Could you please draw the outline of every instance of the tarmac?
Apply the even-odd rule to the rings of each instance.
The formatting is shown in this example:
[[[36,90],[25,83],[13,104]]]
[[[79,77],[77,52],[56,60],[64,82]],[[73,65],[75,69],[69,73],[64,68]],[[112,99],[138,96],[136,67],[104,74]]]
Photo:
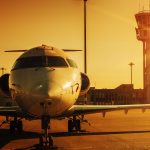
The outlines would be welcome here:
[[[82,123],[82,129],[87,130],[79,133],[73,133],[71,134],[67,133],[67,119],[61,120],[51,120],[51,128],[49,132],[52,134],[54,142],[54,149],[59,150],[150,150],[150,110],[148,110],[144,113],[140,110],[130,110],[126,116],[124,111],[118,111],[110,112],[106,113],[105,119],[103,118],[101,113],[94,114],[85,116],[85,118],[90,122],[86,123]],[[9,125],[7,124],[3,125],[0,129],[0,150],[34,150],[38,149],[37,146],[39,140],[38,138],[41,132],[41,124],[39,120],[30,121],[26,120],[23,120],[24,128],[24,132],[20,134],[18,133],[11,134],[8,129]],[[0,117],[0,122],[5,118]]]

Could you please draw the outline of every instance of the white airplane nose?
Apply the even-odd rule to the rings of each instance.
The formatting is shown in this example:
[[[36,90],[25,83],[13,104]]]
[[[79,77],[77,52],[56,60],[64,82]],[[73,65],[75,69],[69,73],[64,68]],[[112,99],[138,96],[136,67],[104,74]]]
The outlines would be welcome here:
[[[62,97],[62,90],[61,86],[57,83],[52,81],[40,81],[33,85],[29,93],[30,93],[29,96],[31,100],[30,99],[30,103],[32,103],[32,107],[26,107],[27,111],[31,114],[38,116],[45,114],[52,116],[59,113],[60,109],[59,104],[61,103]]]
[[[34,95],[41,97],[45,99],[50,99],[48,100],[53,99],[60,99],[60,98],[62,94],[62,89],[60,85],[58,83],[50,81],[41,81],[37,83],[36,83],[31,90],[31,93]]]

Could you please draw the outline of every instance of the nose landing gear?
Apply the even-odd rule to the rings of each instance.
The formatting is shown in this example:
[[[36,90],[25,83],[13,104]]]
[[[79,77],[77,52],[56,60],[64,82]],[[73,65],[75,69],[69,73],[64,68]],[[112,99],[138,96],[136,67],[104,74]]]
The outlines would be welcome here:
[[[48,148],[52,148],[54,144],[53,143],[52,135],[51,137],[48,133],[48,129],[50,128],[49,125],[50,121],[50,117],[48,116],[44,116],[46,115],[42,116],[41,121],[41,126],[44,132],[43,135],[40,136],[39,140],[39,144],[41,147]]]
[[[16,118],[18,117],[14,117],[14,118],[15,119],[10,121],[10,125],[9,129],[10,127],[10,132],[13,133],[14,133],[16,129],[19,133],[23,132],[23,125],[22,120],[18,119]]]

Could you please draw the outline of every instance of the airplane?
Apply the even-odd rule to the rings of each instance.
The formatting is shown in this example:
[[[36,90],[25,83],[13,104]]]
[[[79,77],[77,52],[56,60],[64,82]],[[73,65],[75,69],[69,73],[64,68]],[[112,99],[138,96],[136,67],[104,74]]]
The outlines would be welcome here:
[[[88,76],[84,73],[80,72],[75,62],[71,58],[66,55],[65,50],[58,49],[51,46],[44,45],[36,47],[27,50],[11,50],[14,52],[24,52],[15,62],[11,70],[10,74],[5,74],[0,77],[0,88],[6,95],[10,96],[12,100],[16,101],[17,105],[15,106],[0,106],[0,116],[6,116],[6,122],[9,121],[8,117],[13,117],[13,120],[10,120],[9,130],[12,134],[16,129],[19,133],[23,131],[23,127],[22,118],[31,120],[40,119],[41,121],[41,127],[44,132],[39,138],[39,144],[43,146],[45,145],[51,147],[53,146],[53,141],[52,137],[48,134],[48,130],[50,127],[50,121],[53,119],[61,119],[68,118],[68,132],[72,132],[74,131],[81,132],[81,121],[84,120],[84,115],[89,114],[100,112],[105,116],[106,112],[120,110],[125,110],[125,112],[131,109],[141,109],[145,112],[145,109],[150,109],[150,104],[123,105],[74,105],[80,95],[84,95],[87,93],[90,87],[90,80]]]

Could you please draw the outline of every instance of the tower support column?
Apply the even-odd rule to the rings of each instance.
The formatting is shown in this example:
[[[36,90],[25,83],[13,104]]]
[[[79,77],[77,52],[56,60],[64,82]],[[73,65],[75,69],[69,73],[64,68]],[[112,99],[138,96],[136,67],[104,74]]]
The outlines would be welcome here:
[[[142,11],[138,13],[135,16],[138,27],[137,29],[136,27],[136,35],[138,40],[141,41],[142,41],[143,45],[143,84],[144,94],[144,98],[143,102],[148,103],[150,103],[150,11]]]
[[[144,46],[145,44],[144,48],[145,47],[144,51],[145,55],[145,61],[144,76],[144,81],[145,79],[144,84],[145,87],[144,88],[146,103],[147,101],[149,104],[150,101],[150,40],[146,40],[148,41],[145,41]]]

